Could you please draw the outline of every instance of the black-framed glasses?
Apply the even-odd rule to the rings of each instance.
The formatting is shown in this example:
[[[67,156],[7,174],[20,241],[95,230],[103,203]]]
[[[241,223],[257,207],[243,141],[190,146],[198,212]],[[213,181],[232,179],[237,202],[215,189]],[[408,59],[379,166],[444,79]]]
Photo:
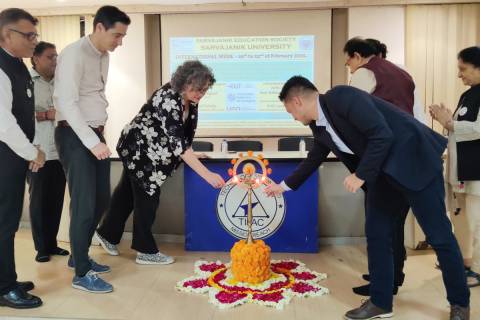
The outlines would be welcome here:
[[[39,36],[40,35],[35,32],[30,32],[26,33],[15,29],[9,28],[9,30],[17,33],[21,35],[25,38],[30,41],[32,41],[36,40]]]

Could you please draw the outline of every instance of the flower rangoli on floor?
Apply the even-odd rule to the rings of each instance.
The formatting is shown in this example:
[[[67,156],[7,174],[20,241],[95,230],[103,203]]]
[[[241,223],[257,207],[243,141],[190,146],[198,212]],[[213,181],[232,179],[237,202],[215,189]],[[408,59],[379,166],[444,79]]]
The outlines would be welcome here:
[[[176,286],[178,291],[203,294],[208,294],[209,298],[209,302],[222,309],[230,308],[250,302],[279,309],[283,309],[285,305],[289,303],[293,297],[297,297],[301,298],[322,296],[329,293],[328,289],[318,284],[327,277],[325,274],[315,272],[306,268],[304,264],[298,261],[288,260],[272,260],[270,265],[271,271],[271,277],[267,280],[261,283],[255,285],[247,283],[235,281],[231,272],[229,264],[225,264],[219,261],[215,262],[201,261],[196,262],[194,268],[195,275],[178,282]]]

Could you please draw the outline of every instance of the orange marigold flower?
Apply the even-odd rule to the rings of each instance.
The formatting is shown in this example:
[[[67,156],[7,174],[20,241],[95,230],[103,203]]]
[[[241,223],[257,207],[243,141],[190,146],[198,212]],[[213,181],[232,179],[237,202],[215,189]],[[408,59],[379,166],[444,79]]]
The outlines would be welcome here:
[[[236,281],[247,282],[253,284],[257,284],[267,280],[271,277],[270,264],[270,258],[271,248],[262,240],[255,240],[253,243],[247,244],[245,240],[237,241],[232,249],[231,248],[232,272]]]

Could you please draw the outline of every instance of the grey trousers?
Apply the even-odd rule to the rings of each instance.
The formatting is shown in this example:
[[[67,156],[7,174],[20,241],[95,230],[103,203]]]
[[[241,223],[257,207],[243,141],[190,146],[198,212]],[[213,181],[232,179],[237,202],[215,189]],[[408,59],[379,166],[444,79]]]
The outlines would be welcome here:
[[[60,160],[64,169],[71,199],[70,206],[70,211],[71,219],[69,228],[72,255],[75,266],[75,274],[78,276],[84,276],[91,268],[91,264],[88,253],[92,238],[95,230],[103,214],[108,207],[110,196],[110,160],[97,160],[90,150],[86,148],[78,137],[70,127],[57,127],[55,131],[55,140]],[[102,135],[98,133],[97,134],[103,143],[105,141]]]

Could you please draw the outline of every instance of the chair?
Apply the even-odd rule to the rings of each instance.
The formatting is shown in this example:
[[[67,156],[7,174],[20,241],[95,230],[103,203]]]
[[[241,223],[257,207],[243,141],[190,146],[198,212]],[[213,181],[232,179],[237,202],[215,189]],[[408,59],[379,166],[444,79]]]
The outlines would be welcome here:
[[[212,152],[213,150],[213,145],[211,142],[203,141],[193,141],[192,146],[193,151],[200,152]]]
[[[306,146],[306,150],[309,151],[313,148],[314,139],[311,137],[288,137],[284,138],[280,138],[278,141],[278,151],[299,151],[299,144],[302,138],[304,139]]]
[[[236,141],[228,141],[228,151],[261,151],[263,150],[263,146],[261,142],[259,141],[242,140],[238,140]]]

